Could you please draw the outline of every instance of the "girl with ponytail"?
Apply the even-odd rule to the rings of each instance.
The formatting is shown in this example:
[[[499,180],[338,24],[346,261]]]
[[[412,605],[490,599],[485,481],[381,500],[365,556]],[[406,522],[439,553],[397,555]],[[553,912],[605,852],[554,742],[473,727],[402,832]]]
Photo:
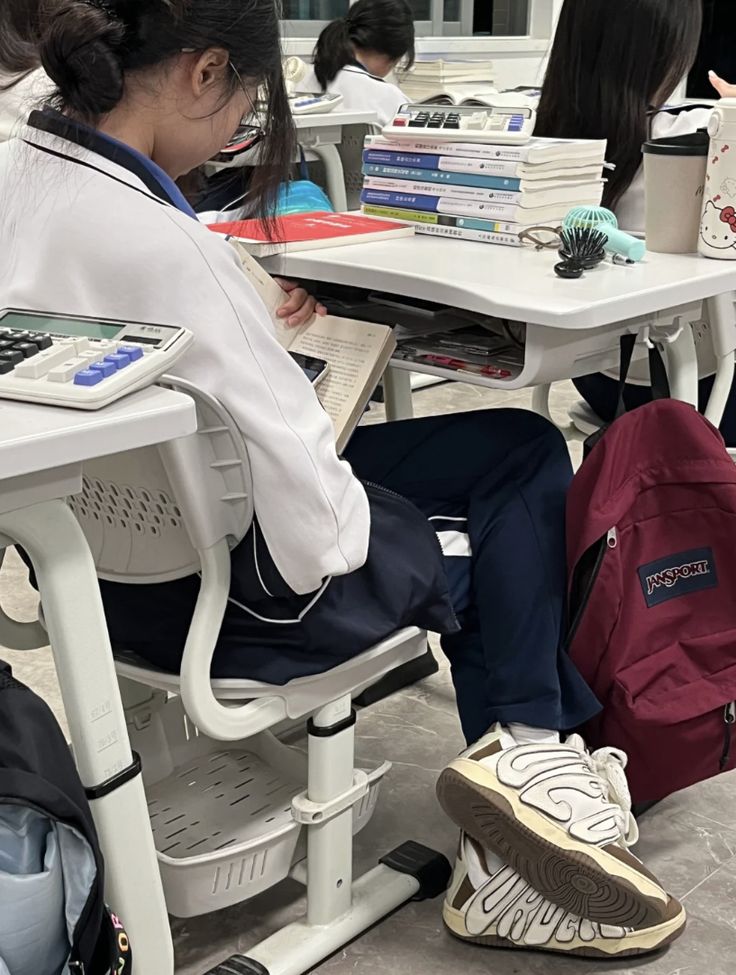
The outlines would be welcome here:
[[[343,108],[347,110],[372,110],[378,112],[379,124],[384,125],[391,120],[400,106],[408,101],[399,88],[385,80],[400,63],[407,68],[413,64],[415,55],[415,34],[413,14],[407,0],[358,0],[349,10],[346,16],[330,23],[322,32],[315,47],[313,69],[301,87],[307,92],[326,92],[337,93],[343,96]]]

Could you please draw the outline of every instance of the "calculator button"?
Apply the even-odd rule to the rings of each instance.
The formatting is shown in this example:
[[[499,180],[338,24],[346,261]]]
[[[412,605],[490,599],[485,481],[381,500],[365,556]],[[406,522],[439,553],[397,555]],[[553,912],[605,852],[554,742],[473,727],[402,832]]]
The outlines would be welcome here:
[[[24,358],[30,358],[38,354],[40,350],[36,344],[31,342],[19,342],[14,345],[14,350],[22,354]]]
[[[94,364],[92,364],[89,368],[102,374],[103,378],[107,378],[110,376],[115,374],[117,370],[115,365],[107,360],[102,361]]]
[[[68,350],[64,348],[56,348],[52,347],[17,366],[16,375],[19,378],[29,378],[36,379],[41,378],[47,374],[53,367],[59,365],[67,360],[69,356]]]
[[[4,375],[12,372],[14,368],[13,363],[10,362],[1,358],[0,359],[0,375]]]
[[[130,365],[131,361],[130,357],[123,353],[118,352],[106,356],[104,361],[111,364],[115,369],[122,369]]]
[[[48,334],[36,333],[32,335],[30,340],[39,347],[42,351],[49,349],[54,345],[52,339]]]
[[[117,348],[119,353],[128,356],[132,363],[143,357],[143,351],[139,346],[121,345]]]
[[[14,366],[24,361],[24,357],[22,353],[13,349],[0,351],[0,360],[9,362]]]
[[[83,370],[77,373],[74,377],[74,385],[89,387],[94,386],[103,381],[105,377],[100,370],[93,368]]]
[[[88,367],[88,362],[81,358],[68,358],[65,363],[52,369],[47,376],[48,380],[54,382],[66,382],[71,381],[75,374]]]

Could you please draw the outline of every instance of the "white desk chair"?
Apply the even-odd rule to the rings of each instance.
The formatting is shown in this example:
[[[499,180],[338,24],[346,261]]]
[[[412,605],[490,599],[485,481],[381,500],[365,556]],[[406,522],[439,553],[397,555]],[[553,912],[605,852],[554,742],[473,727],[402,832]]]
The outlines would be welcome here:
[[[352,880],[352,834],[368,822],[377,799],[378,786],[389,765],[370,770],[355,769],[353,697],[394,668],[425,653],[427,635],[415,628],[404,630],[326,674],[295,680],[281,688],[253,681],[209,680],[212,658],[228,600],[231,549],[245,536],[252,519],[250,469],[242,435],[219,403],[184,382],[172,379],[169,384],[196,399],[200,432],[158,448],[147,448],[97,460],[85,467],[84,492],[69,501],[84,530],[101,578],[131,584],[164,582],[201,572],[201,587],[185,647],[180,674],[169,674],[123,652],[117,664],[132,747],[140,754],[156,848],[169,912],[189,917],[243,901],[291,875],[307,885],[307,910],[304,919],[283,929],[221,970],[296,975],[309,969],[412,897],[439,894],[450,878],[447,860],[415,844],[405,844],[363,877]],[[283,744],[269,731],[283,721],[310,717],[307,755]],[[428,886],[416,877],[433,876]]]

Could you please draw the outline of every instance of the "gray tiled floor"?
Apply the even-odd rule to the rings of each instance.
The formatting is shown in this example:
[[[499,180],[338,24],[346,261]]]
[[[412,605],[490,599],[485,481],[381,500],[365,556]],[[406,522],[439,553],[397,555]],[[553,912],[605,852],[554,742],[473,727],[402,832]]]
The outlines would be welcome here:
[[[736,775],[730,774],[668,799],[641,822],[642,840],[637,852],[677,897],[683,898],[691,916],[686,936],[661,957],[639,962],[605,963],[604,968],[621,973],[643,971],[650,975],[731,975],[736,957]],[[434,801],[433,788],[438,770],[460,749],[461,739],[448,672],[444,665],[440,674],[362,713],[358,725],[359,751],[366,759],[391,759],[395,766],[385,783],[374,819],[358,840],[358,870],[371,866],[382,852],[411,837],[452,856],[457,835]],[[319,968],[330,975],[382,975],[387,971],[415,975],[435,975],[462,970],[463,975],[517,975],[560,975],[572,971],[585,975],[601,968],[593,962],[510,951],[495,951],[458,944],[442,928],[438,902],[409,905]],[[179,975],[201,975],[207,968],[236,950],[243,950],[299,912],[300,888],[289,883],[247,904],[198,919],[174,922]],[[416,394],[417,414],[498,406],[528,406],[529,396],[525,393],[496,396],[471,387],[446,386]],[[34,686],[59,711],[58,689],[48,651],[26,655],[10,654],[19,677]],[[0,587],[6,605],[23,618],[33,618],[35,600],[23,583],[15,562],[9,559]],[[562,425],[566,422],[566,408],[574,398],[569,386],[555,389],[552,412]],[[571,448],[576,460],[580,454],[579,437],[570,432]]]

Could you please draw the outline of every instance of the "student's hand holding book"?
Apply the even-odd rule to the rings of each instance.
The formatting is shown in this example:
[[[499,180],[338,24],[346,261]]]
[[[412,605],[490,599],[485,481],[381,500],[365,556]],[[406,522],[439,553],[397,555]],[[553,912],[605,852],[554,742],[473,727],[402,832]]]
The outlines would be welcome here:
[[[709,80],[718,93],[723,98],[736,98],[736,85],[730,84],[719,77],[712,69],[709,73]]]
[[[308,323],[315,313],[320,316],[325,316],[327,312],[326,308],[321,304],[303,288],[295,282],[280,278],[275,278],[275,280],[288,297],[275,314],[290,328],[299,328]]]

